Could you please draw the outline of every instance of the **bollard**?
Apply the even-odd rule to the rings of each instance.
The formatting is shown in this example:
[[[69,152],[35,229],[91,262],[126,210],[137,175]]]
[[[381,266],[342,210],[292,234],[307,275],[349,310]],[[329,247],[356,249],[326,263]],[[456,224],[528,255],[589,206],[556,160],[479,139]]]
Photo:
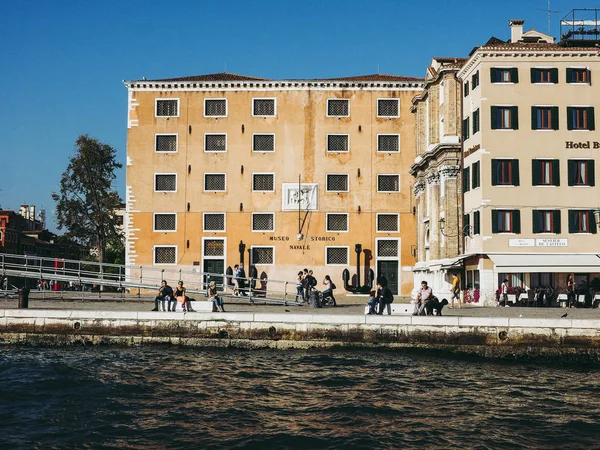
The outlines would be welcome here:
[[[18,292],[18,308],[22,309],[24,308],[28,308],[28,304],[29,298],[30,289],[26,287],[25,288],[19,289]]]

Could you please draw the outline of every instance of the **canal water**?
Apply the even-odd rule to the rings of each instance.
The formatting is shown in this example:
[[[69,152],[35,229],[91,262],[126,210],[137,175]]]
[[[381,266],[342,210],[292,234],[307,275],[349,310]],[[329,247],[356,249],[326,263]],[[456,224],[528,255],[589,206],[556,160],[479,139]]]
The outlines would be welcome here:
[[[108,448],[131,449],[162,448],[308,448],[508,448],[600,448],[600,372],[590,369],[553,367],[456,359],[406,352],[340,351],[255,351],[182,349],[168,347],[43,349],[24,347],[0,347],[0,447],[9,449],[50,448]]]

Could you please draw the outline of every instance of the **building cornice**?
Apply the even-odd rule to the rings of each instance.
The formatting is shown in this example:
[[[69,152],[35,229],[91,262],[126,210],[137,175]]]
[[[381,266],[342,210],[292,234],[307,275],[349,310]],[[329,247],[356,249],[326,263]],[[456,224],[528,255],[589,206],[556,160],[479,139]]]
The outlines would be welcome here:
[[[444,157],[449,156],[460,159],[460,155],[462,148],[460,143],[438,143],[433,148],[418,156],[417,157],[409,170],[409,174],[416,178],[419,171],[423,170],[442,154],[444,154]]]

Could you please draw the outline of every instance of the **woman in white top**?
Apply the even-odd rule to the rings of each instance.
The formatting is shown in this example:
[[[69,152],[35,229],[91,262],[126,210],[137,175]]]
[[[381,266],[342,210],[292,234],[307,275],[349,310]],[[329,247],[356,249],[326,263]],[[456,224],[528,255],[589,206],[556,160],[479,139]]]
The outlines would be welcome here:
[[[330,297],[332,297],[331,298],[333,302],[333,306],[336,306],[336,302],[333,293],[334,286],[331,280],[329,275],[326,275],[324,280],[323,281],[323,285],[325,285],[325,290],[321,293],[323,294],[323,298]]]

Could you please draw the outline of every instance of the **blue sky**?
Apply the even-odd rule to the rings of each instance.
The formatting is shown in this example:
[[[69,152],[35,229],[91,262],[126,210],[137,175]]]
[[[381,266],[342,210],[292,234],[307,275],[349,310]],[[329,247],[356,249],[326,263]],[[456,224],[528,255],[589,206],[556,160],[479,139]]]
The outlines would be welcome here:
[[[3,138],[0,144],[2,175],[0,179],[0,206],[17,211],[19,204],[34,204],[47,210],[49,229],[55,230],[54,207],[50,194],[56,190],[78,134],[88,134],[116,147],[120,162],[125,163],[127,91],[121,80],[185,76],[226,71],[268,78],[311,78],[361,75],[378,72],[422,77],[432,56],[466,56],[474,46],[483,44],[492,34],[504,40],[509,38],[508,19],[525,19],[525,27],[547,32],[547,0],[455,1],[410,2],[399,0],[220,1],[75,1],[6,1],[0,15],[0,131]],[[554,0],[551,8],[561,12],[552,16],[552,34],[558,37],[558,20],[574,7],[600,7],[599,1],[591,1],[578,5],[562,0]],[[125,187],[125,169],[118,173],[117,187],[123,197]]]

